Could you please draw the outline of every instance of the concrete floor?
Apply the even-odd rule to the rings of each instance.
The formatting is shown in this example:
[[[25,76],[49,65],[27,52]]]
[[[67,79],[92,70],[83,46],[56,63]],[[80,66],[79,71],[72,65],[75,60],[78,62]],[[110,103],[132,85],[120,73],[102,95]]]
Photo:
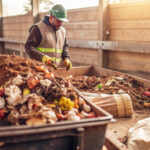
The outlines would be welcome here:
[[[117,141],[116,145],[117,144],[121,143],[119,144],[124,148],[126,148],[126,145],[123,143],[126,142],[127,138],[128,130],[135,125],[138,120],[141,120],[150,116],[150,110],[142,110],[144,111],[134,112],[131,118],[116,118],[116,122],[109,124],[108,124],[106,132],[106,137],[110,137],[116,141]]]

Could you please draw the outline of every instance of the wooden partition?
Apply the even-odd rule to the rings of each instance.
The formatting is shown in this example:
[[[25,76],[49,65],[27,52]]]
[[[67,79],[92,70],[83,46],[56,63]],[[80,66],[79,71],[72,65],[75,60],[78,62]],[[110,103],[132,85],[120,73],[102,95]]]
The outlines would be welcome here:
[[[150,12],[150,1],[141,2],[143,1],[136,3],[137,2],[131,3],[126,3],[114,4],[110,5],[109,13],[110,19],[110,35],[109,40],[122,41],[131,41],[146,42],[150,42]]]
[[[70,22],[65,24],[64,25],[67,30],[67,38],[69,39],[86,40],[98,40],[98,29],[99,31],[98,22],[98,7],[92,7],[90,8],[86,8],[71,10],[68,13],[68,18]]]
[[[98,40],[99,38],[99,32],[98,13],[98,7],[93,7],[89,8],[86,8],[70,10],[68,13],[68,18],[70,22],[69,23],[65,23],[64,26],[66,28],[67,32],[67,39],[72,40]],[[99,64],[98,59],[98,50],[81,48],[72,48],[70,45],[69,49],[69,53],[70,51],[71,58],[74,63],[74,65],[91,65],[91,62],[93,65],[97,65]]]
[[[33,20],[31,15],[21,15],[19,16],[4,17],[3,20],[3,36],[8,38],[12,38],[25,40],[27,38],[29,29],[32,24],[33,24]]]
[[[3,20],[3,37],[9,39],[21,41],[25,41],[27,38],[29,31],[30,26],[33,24],[33,20],[31,15],[20,15],[18,16],[4,17]],[[4,45],[5,49],[16,50],[20,50],[20,45],[16,43],[5,43]]]
[[[126,42],[126,48],[129,42],[146,43],[144,44],[150,43],[150,1],[144,1],[144,0],[139,2],[127,3],[113,4],[109,6],[109,11],[110,29],[110,33],[109,40],[112,41],[117,41]],[[146,52],[143,51],[142,53],[138,51],[130,52],[125,51],[125,52],[114,51],[109,52],[109,68],[132,72],[149,72],[150,74],[150,48],[147,47],[147,50],[145,47]],[[137,49],[138,47],[140,45],[137,45]]]

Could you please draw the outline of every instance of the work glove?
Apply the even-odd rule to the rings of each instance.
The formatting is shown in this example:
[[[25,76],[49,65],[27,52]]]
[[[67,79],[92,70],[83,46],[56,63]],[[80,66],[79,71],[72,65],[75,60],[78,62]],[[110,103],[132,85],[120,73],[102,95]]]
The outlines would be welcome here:
[[[66,69],[67,71],[71,69],[72,68],[72,64],[69,58],[65,58],[64,62],[66,66]]]
[[[45,55],[42,57],[42,61],[43,63],[52,67],[56,70],[57,70],[57,65],[55,64],[54,63],[52,59],[50,59],[52,58],[47,55]]]

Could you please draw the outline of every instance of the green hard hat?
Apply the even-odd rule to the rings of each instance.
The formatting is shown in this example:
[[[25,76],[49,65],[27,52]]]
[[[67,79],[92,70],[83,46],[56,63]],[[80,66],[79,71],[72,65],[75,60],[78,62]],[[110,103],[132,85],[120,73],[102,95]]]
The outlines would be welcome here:
[[[55,5],[49,10],[50,14],[54,16],[59,20],[63,22],[69,22],[67,18],[67,11],[61,4],[57,4]]]

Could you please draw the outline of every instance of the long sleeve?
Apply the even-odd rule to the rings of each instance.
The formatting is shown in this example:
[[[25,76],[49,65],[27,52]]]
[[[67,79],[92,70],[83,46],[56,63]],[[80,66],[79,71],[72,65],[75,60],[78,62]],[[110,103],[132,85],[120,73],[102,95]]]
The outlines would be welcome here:
[[[38,27],[38,26],[35,25],[31,27],[29,31],[29,35],[27,40],[25,46],[26,53],[30,56],[31,59],[35,59],[39,61],[41,61],[43,56],[45,55],[40,52],[36,50],[36,47],[38,47],[41,41],[42,37],[42,36]]]
[[[68,44],[66,38],[65,39],[65,40],[63,48],[62,56],[61,56],[64,61],[65,58],[69,58],[70,59],[68,48]]]

